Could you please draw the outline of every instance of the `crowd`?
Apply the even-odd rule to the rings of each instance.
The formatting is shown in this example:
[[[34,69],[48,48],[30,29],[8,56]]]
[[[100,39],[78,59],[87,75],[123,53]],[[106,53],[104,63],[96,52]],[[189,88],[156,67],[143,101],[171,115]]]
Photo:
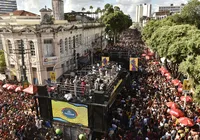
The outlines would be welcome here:
[[[9,90],[5,88],[1,85],[0,90],[0,140],[50,140],[51,138],[58,139],[59,139],[59,135],[56,135],[56,133],[50,123],[47,121],[40,120],[37,116],[35,103],[34,96],[21,91],[19,92],[15,92],[15,90]],[[7,81],[5,82],[8,83],[8,82],[13,84],[13,82]]]
[[[107,138],[111,140],[176,140],[200,140],[200,114],[199,109],[195,103],[191,102],[187,102],[186,107],[184,107],[184,101],[180,99],[184,94],[180,91],[178,91],[178,85],[174,86],[171,79],[167,78],[160,73],[161,64],[154,61],[159,61],[152,57],[152,59],[146,59],[143,57],[139,57],[139,63],[140,67],[138,72],[132,72],[132,89],[124,89],[118,97],[109,115],[110,116],[110,126]],[[192,122],[189,124],[183,124],[179,122],[180,115],[179,117],[177,114],[170,115],[174,112],[169,112],[172,110],[168,104],[168,103],[173,102],[177,106],[173,107],[177,109],[184,113],[181,116],[188,117],[186,118]],[[132,45],[136,48],[132,51],[140,49],[138,47],[145,49],[145,45],[135,46],[135,41],[132,41]],[[127,35],[131,38],[131,34]],[[192,96],[191,92],[188,96]],[[141,50],[140,54],[144,53]]]

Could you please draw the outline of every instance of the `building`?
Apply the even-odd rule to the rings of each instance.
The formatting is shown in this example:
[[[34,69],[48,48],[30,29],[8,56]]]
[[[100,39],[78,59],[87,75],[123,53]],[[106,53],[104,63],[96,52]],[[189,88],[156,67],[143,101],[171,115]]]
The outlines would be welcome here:
[[[159,12],[154,12],[152,16],[152,18],[156,20],[160,20],[169,16],[170,15],[170,11],[161,11]]]
[[[140,26],[144,26],[147,20],[147,19],[151,17],[152,6],[153,5],[149,4],[143,3],[145,4],[141,4],[136,6],[136,23],[140,23],[142,25]]]
[[[83,57],[87,57],[88,52],[93,50],[97,45],[99,36],[104,35],[104,26],[99,23],[88,23],[76,22],[70,23],[65,20],[54,20],[52,10],[46,8],[40,9],[41,16],[35,14],[24,10],[20,11],[18,10],[8,14],[1,16],[0,25],[0,33],[1,35],[7,68],[6,75],[11,79],[16,79],[19,81],[23,78],[22,69],[21,55],[15,52],[16,50],[20,50],[23,45],[26,52],[25,57],[26,72],[29,82],[35,84],[45,84],[45,81],[50,78],[50,73],[55,71],[56,75],[56,79],[62,75],[66,71],[75,69],[77,66],[77,60],[78,56]],[[107,43],[102,42],[104,48]]]
[[[172,4],[169,6],[159,6],[159,12],[164,11],[171,11],[169,12],[173,14],[176,13],[181,13],[181,11],[184,7],[186,5],[182,4],[179,6],[175,6]]]
[[[17,5],[16,0],[0,0],[0,15],[7,13],[12,12],[16,10],[17,10]]]
[[[57,20],[64,20],[64,13],[63,15],[64,11],[64,4],[63,0],[52,0],[53,15],[56,21]]]

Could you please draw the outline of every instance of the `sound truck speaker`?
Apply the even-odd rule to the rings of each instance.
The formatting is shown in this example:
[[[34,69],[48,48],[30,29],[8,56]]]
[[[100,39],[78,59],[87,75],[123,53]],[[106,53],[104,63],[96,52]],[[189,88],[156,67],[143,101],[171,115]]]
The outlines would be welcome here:
[[[43,96],[48,97],[48,93],[47,88],[46,86],[37,86],[38,94],[39,96]]]

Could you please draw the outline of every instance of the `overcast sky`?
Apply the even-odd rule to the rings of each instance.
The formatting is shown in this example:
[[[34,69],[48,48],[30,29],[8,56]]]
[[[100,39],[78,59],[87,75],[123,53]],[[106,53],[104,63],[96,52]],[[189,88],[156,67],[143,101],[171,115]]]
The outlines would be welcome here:
[[[91,4],[94,8],[95,9],[98,7],[104,8],[102,7],[107,3],[108,3],[119,6],[123,11],[124,13],[129,14],[132,18],[134,22],[135,18],[135,13],[136,5],[144,3],[151,3],[152,5],[153,11],[157,11],[158,6],[161,5],[169,5],[173,3],[175,5],[179,5],[182,3],[187,3],[188,0],[64,0],[65,6],[65,12],[71,12],[72,10],[77,11],[81,11],[82,7],[86,8],[86,10],[89,10],[89,6],[91,6]],[[39,11],[40,9],[45,7],[45,4],[48,8],[52,8],[51,3],[52,0],[17,0],[18,9],[21,10],[25,10],[39,14]]]

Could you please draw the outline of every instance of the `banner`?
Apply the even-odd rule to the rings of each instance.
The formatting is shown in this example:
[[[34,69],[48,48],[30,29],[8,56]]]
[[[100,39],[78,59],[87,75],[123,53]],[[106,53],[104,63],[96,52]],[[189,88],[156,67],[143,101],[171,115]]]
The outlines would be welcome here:
[[[106,66],[109,62],[109,57],[102,57],[102,66]]]
[[[185,79],[184,78],[182,90],[186,91],[190,91],[191,87],[191,83],[190,85],[189,80]]]
[[[130,58],[130,63],[129,70],[132,71],[138,71],[138,58]]]
[[[50,71],[50,76],[51,82],[56,82],[56,73],[52,71],[51,73]]]
[[[55,65],[53,64],[57,63],[58,59],[58,57],[54,57],[56,56],[52,57],[44,57],[43,60],[43,65]]]
[[[66,122],[72,123],[85,126],[88,127],[88,106],[83,104],[79,104],[71,103],[60,101],[56,101],[52,100],[52,106],[53,120],[57,121]]]

